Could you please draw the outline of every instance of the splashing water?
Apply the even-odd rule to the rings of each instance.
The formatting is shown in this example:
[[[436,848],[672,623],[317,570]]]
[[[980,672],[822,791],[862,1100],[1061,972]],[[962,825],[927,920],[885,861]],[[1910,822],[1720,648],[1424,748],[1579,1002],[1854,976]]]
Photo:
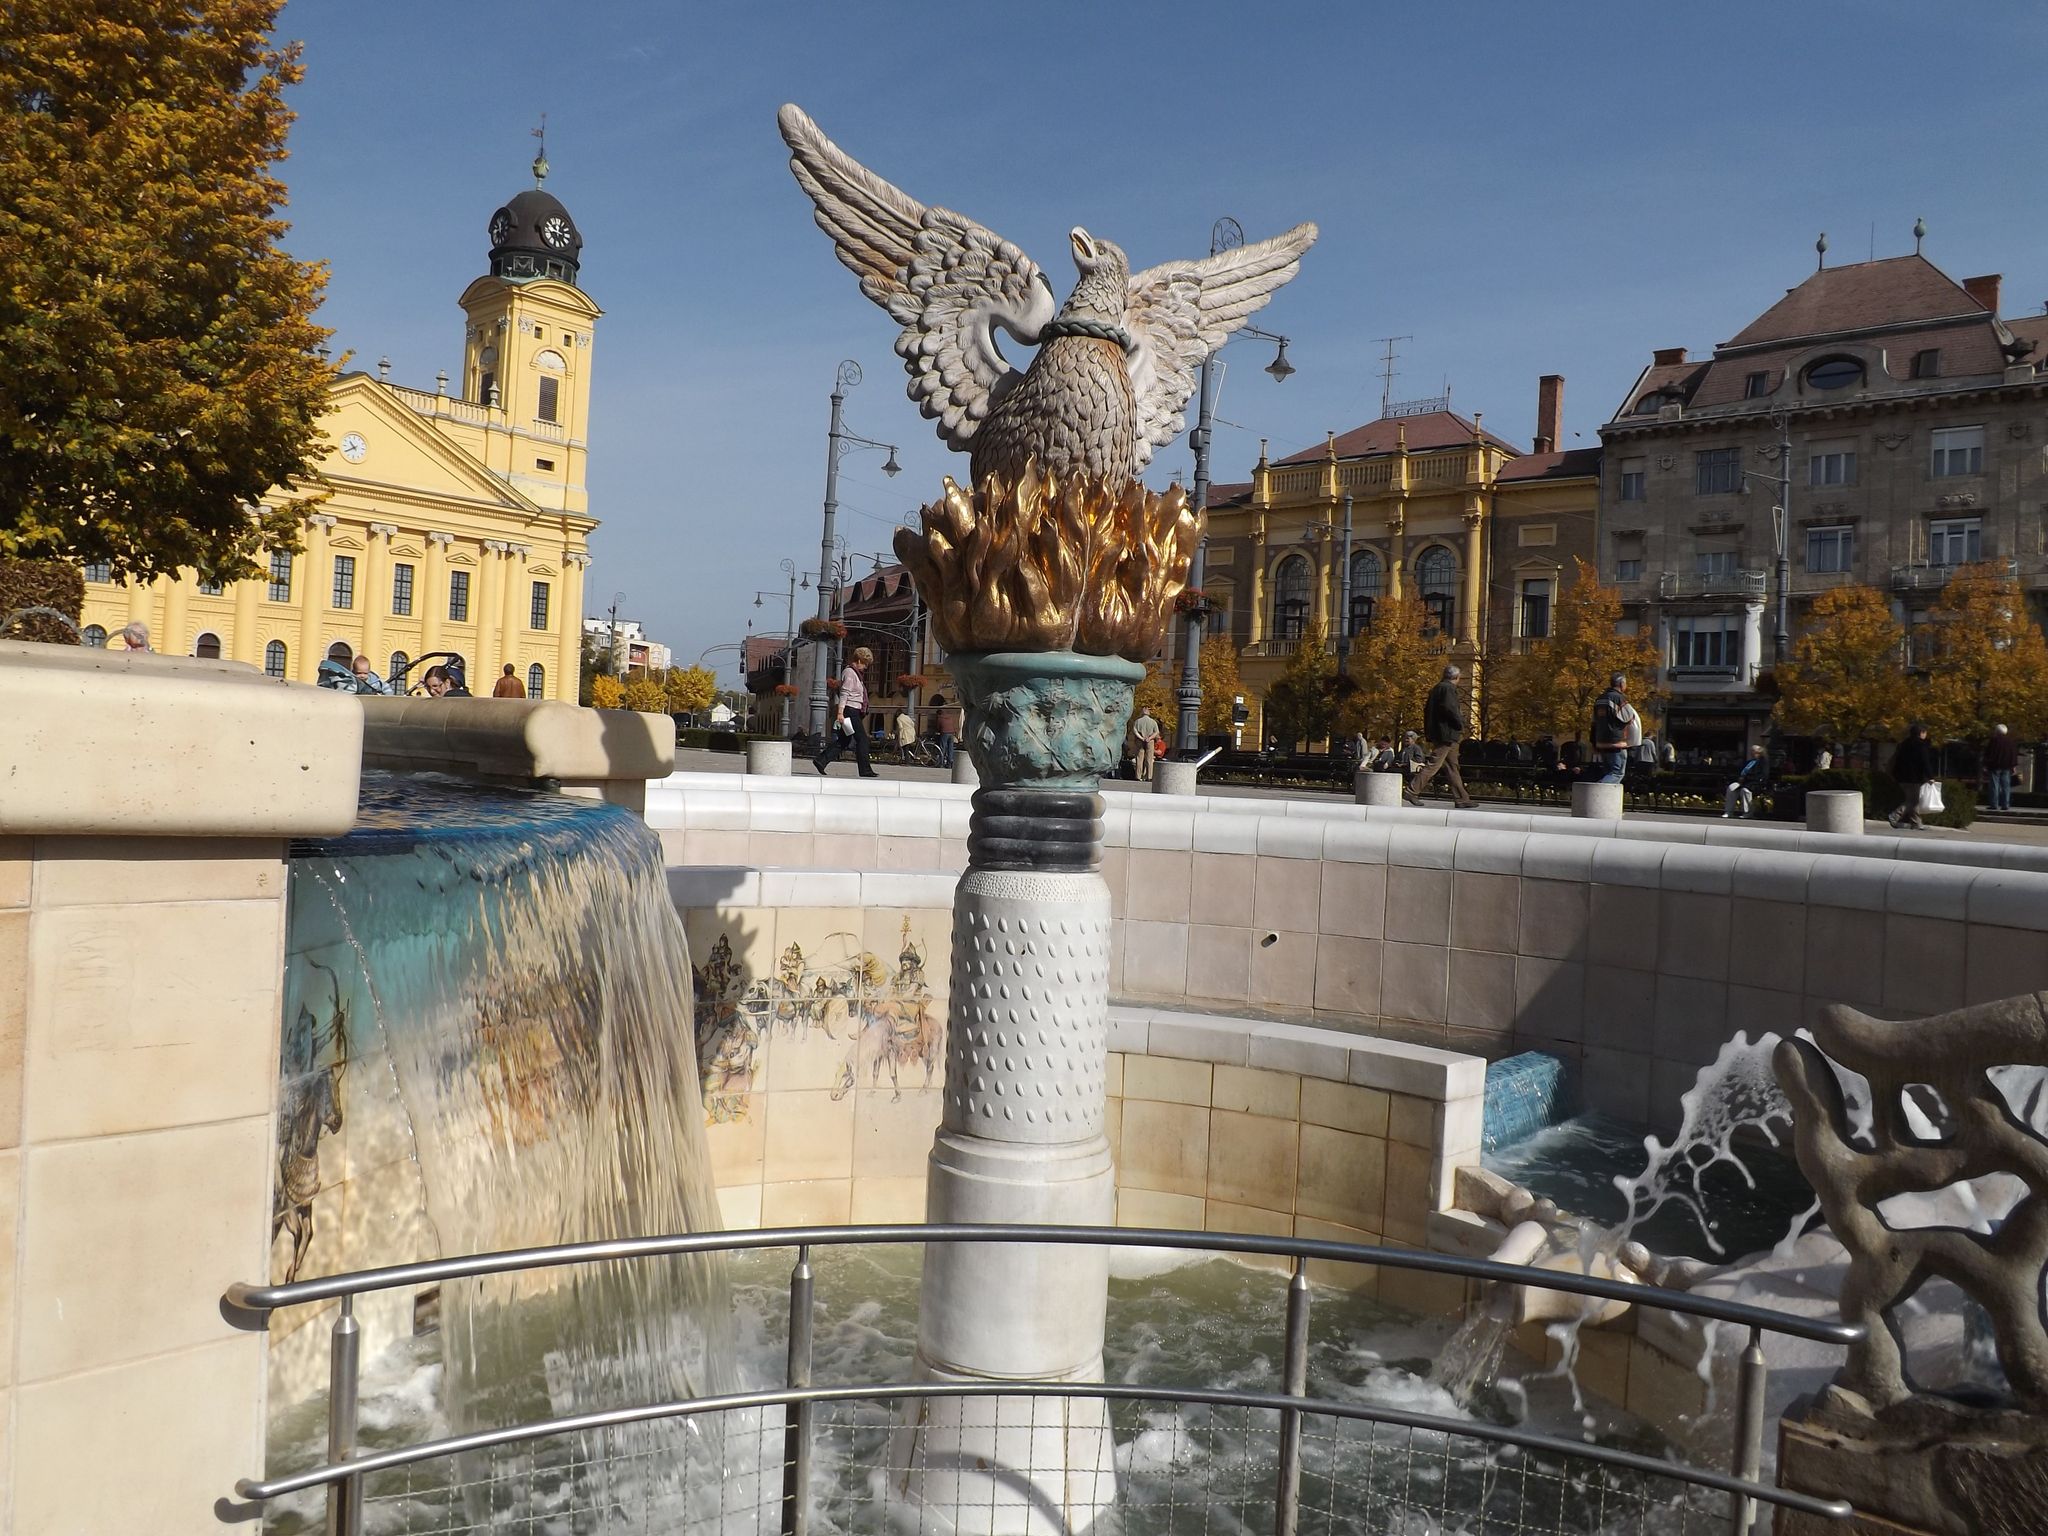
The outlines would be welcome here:
[[[1484,1306],[1467,1319],[1442,1350],[1428,1377],[1430,1383],[1443,1389],[1460,1406],[1469,1404],[1478,1392],[1494,1384],[1515,1325],[1506,1311]]]
[[[718,1228],[691,1044],[690,969],[682,928],[665,892],[658,841],[630,813],[585,800],[367,774],[360,829],[339,840],[294,846],[291,881],[284,1135],[312,1139],[315,1194],[290,1144],[280,1148],[280,1244],[272,1264],[308,1275],[430,1256]],[[453,1432],[729,1388],[735,1378],[724,1266],[699,1257],[584,1266],[450,1283],[441,1294],[442,1410]],[[662,1426],[564,1452],[582,1465],[627,1456],[652,1520],[674,1512],[687,1461],[719,1454],[682,1428]],[[345,1168],[346,1222],[323,1218],[332,1168]],[[469,1496],[471,1521],[530,1512],[478,1505],[489,1493]],[[320,1149],[321,1132],[341,1143],[338,1156]]]

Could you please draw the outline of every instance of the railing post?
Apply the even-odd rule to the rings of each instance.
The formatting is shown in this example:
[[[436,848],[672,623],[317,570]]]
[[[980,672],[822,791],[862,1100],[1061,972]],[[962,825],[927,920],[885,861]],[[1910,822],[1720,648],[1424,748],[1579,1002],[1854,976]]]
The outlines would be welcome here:
[[[782,1536],[806,1536],[809,1525],[809,1488],[811,1453],[812,1404],[798,1401],[786,1407]],[[793,1389],[811,1386],[813,1338],[812,1300],[813,1277],[808,1245],[800,1246],[789,1284],[789,1312],[786,1384]]]
[[[353,1296],[342,1296],[340,1313],[331,1332],[328,1419],[328,1457],[330,1464],[340,1464],[353,1456],[356,1446],[361,1330],[353,1314]],[[349,1475],[329,1484],[327,1500],[327,1536],[360,1536],[363,1528],[362,1481],[359,1475]]]
[[[1287,1296],[1283,1391],[1292,1398],[1306,1397],[1307,1361],[1310,1297],[1305,1258],[1297,1257]],[[1301,1411],[1290,1409],[1281,1412],[1274,1536],[1295,1536],[1298,1528],[1302,1431]]]
[[[1751,1326],[1749,1342],[1740,1359],[1735,1421],[1734,1472],[1746,1481],[1754,1482],[1760,1475],[1768,1367],[1763,1350],[1761,1327]],[[1735,1497],[1732,1536],[1749,1536],[1756,1520],[1756,1500],[1747,1494]]]

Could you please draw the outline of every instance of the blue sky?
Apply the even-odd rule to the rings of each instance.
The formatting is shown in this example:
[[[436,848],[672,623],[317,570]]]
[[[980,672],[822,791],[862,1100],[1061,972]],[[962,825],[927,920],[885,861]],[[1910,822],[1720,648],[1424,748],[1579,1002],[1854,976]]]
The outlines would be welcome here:
[[[884,478],[879,454],[851,454],[841,470],[841,532],[854,552],[886,551],[890,531],[958,465],[905,398],[892,325],[833,258],[786,166],[774,109],[797,100],[851,153],[922,200],[961,209],[1032,252],[1063,295],[1073,276],[1063,235],[1076,222],[1125,246],[1135,267],[1205,253],[1213,220],[1234,215],[1253,239],[1313,218],[1322,240],[1259,322],[1290,335],[1297,375],[1277,387],[1261,372],[1271,349],[1243,340],[1228,348],[1215,476],[1244,479],[1263,436],[1279,456],[1379,414],[1378,336],[1404,333],[1397,398],[1453,389],[1455,406],[1511,440],[1527,440],[1540,373],[1567,375],[1565,444],[1589,444],[1654,346],[1721,342],[1812,269],[1814,236],[1826,229],[1836,261],[1909,252],[1914,218],[1928,220],[1927,254],[1954,277],[2003,272],[2005,313],[2035,313],[2048,297],[2048,213],[2035,86],[2048,55],[2048,7],[1919,3],[1631,4],[886,4],[439,4],[292,0],[282,28],[306,46],[288,162],[294,251],[332,267],[323,319],[363,366],[388,353],[396,380],[424,387],[459,358],[461,289],[485,268],[489,213],[526,184],[536,118],[547,113],[550,182],[584,231],[583,286],[606,311],[595,345],[590,487],[599,518],[586,607],[621,603],[685,661],[756,626],[779,631],[780,558],[816,567],[829,394],[840,358],[866,370],[846,409],[854,431],[900,444],[904,475]],[[1160,479],[1192,465],[1185,443],[1159,452]]]

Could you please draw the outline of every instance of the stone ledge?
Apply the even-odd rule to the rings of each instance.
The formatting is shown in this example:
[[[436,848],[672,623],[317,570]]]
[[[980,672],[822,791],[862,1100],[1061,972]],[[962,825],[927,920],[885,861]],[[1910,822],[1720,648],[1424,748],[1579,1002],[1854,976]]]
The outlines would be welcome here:
[[[279,837],[336,835],[350,830],[356,818],[365,721],[356,699],[305,685],[282,682],[242,664],[0,640],[0,832],[50,835]]]
[[[630,791],[605,791],[605,797],[644,805],[644,783],[665,780],[674,769],[675,733],[670,717],[622,710],[589,709],[565,702],[471,698],[363,698],[358,700],[364,723],[363,765],[371,768],[445,772],[460,776],[528,783],[552,781],[567,789],[631,785]]]

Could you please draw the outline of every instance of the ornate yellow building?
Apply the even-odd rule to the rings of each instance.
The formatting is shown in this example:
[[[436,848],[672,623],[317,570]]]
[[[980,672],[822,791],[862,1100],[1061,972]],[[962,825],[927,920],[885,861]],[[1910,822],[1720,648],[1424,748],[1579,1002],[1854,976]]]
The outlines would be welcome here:
[[[352,371],[334,384],[316,481],[331,493],[305,521],[302,550],[268,554],[269,577],[213,586],[189,571],[145,584],[115,584],[88,566],[83,622],[88,643],[104,644],[132,620],[144,622],[158,651],[230,658],[260,666],[273,675],[312,682],[322,660],[366,654],[381,675],[432,652],[460,655],[475,693],[488,693],[508,662],[530,697],[577,699],[584,569],[588,562],[587,431],[593,330],[602,311],[576,286],[582,240],[562,203],[539,187],[546,162],[536,161],[536,187],[517,195],[489,221],[490,269],[460,295],[467,321],[460,379],[453,394],[445,372],[432,392],[391,384],[381,363],[376,377]]]

